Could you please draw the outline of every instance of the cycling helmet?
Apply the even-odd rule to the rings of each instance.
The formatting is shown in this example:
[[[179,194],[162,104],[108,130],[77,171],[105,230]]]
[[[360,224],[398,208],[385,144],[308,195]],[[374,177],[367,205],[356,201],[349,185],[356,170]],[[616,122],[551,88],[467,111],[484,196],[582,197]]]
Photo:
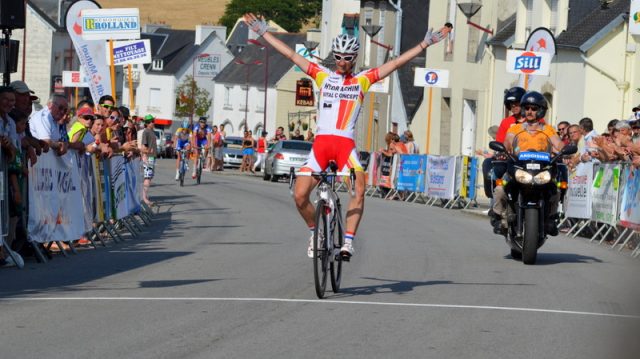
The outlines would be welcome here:
[[[199,122],[203,122],[206,123],[207,121],[207,117],[203,116],[199,117]]]
[[[188,128],[189,126],[189,122],[188,120],[184,120],[182,123],[182,128]]]
[[[528,104],[538,106],[539,108],[536,115],[537,118],[540,119],[544,118],[548,107],[547,102],[544,96],[538,92],[534,91],[531,91],[524,94],[520,102],[522,107],[521,113],[524,117],[525,111],[524,106]]]
[[[357,38],[353,36],[346,34],[342,34],[333,39],[332,46],[332,52],[340,54],[350,54],[357,55],[360,46]]]
[[[522,98],[522,97],[526,92],[525,88],[519,87],[512,87],[505,92],[504,99],[504,105],[509,108],[509,103],[514,102],[518,102],[519,104]]]

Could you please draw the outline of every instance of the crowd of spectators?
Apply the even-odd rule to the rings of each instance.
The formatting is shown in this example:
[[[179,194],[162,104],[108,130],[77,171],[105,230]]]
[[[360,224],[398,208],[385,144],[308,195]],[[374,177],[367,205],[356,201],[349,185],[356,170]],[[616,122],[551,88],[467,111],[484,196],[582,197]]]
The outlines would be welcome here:
[[[142,155],[145,166],[145,179],[143,200],[151,205],[147,193],[152,175],[155,139],[141,143],[139,139],[145,127],[153,129],[153,116],[147,116],[141,121],[136,117],[131,118],[129,109],[123,106],[117,107],[113,97],[106,95],[99,99],[97,106],[90,100],[84,100],[78,103],[76,108],[70,108],[66,95],[54,93],[47,100],[42,109],[33,112],[34,104],[39,99],[24,81],[14,81],[8,86],[0,86],[0,144],[2,148],[2,156],[1,160],[8,170],[8,190],[9,212],[8,235],[4,245],[0,245],[0,266],[20,266],[24,264],[22,257],[33,255],[33,249],[26,239],[26,224],[25,197],[29,168],[37,163],[39,156],[50,151],[61,157],[71,150],[89,153],[108,158],[118,153],[129,158]],[[151,177],[147,176],[147,168],[151,162]]]
[[[632,109],[634,113],[631,118],[624,120],[611,120],[604,131],[599,133],[594,128],[593,121],[589,118],[583,118],[576,125],[565,121],[558,123],[557,132],[565,144],[572,143],[578,147],[578,153],[565,159],[565,163],[572,169],[581,162],[608,162],[623,161],[632,163],[636,168],[640,168],[640,105]]]

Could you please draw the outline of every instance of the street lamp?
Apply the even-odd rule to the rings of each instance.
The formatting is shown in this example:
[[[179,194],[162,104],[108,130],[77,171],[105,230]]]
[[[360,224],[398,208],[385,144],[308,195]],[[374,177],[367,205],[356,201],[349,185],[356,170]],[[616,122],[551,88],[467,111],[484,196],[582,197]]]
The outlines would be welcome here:
[[[461,10],[467,19],[467,24],[475,28],[492,35],[495,34],[493,30],[483,27],[469,20],[481,9],[482,5],[479,0],[472,0],[470,1],[458,2],[457,4],[459,9]]]
[[[233,62],[239,65],[247,65],[246,85],[245,108],[245,112],[244,125],[245,131],[248,131],[248,119],[247,121],[248,113],[248,102],[249,84],[249,80],[250,70],[252,65],[261,65],[262,63],[261,61],[257,60],[255,60],[251,62],[246,62],[240,59],[237,59]]]
[[[190,126],[194,125],[193,124],[193,115],[196,110],[195,95],[197,84],[195,78],[195,61],[203,58],[207,58],[211,55],[207,54],[202,53],[204,54],[199,54],[193,58],[192,63],[192,67],[191,100],[193,105],[192,109],[190,113]]]
[[[265,64],[264,87],[264,101],[263,116],[264,114],[263,121],[263,131],[266,131],[267,117],[267,94],[268,82],[269,52],[269,48],[265,45],[258,41],[254,39],[249,39],[248,42],[255,45],[260,47],[261,49],[265,51]],[[261,133],[256,135],[261,136]],[[246,127],[246,122],[245,125]]]

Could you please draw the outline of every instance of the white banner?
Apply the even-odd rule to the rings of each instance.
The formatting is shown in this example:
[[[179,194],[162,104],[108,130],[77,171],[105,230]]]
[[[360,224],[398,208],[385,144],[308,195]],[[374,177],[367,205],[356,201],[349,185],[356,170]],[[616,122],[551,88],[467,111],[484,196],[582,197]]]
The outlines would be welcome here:
[[[82,38],[85,40],[127,40],[140,38],[140,31],[139,8],[126,8],[104,9],[95,8],[83,11],[81,15],[82,27]]]
[[[111,87],[109,67],[105,61],[105,54],[107,47],[104,41],[88,41],[82,38],[83,28],[81,20],[81,14],[85,11],[92,9],[97,9],[98,5],[92,1],[81,0],[74,3],[69,7],[66,16],[66,23],[67,31],[73,43],[81,64],[81,71],[85,71],[85,77],[89,79],[89,86],[93,102],[97,104],[103,95],[111,95],[112,91]]]
[[[414,86],[419,87],[430,87],[449,88],[449,71],[447,70],[436,69],[420,68],[416,68],[414,75]]]
[[[29,211],[28,230],[32,241],[43,243],[54,241],[67,241],[79,239],[85,231],[85,224],[83,211],[81,187],[79,178],[77,158],[75,153],[69,153],[60,157],[50,151],[39,156],[36,164],[29,168]]]
[[[598,222],[615,226],[618,218],[618,201],[620,182],[620,174],[621,166],[618,164],[596,164],[594,167],[594,177],[592,189],[593,200],[592,205],[592,220]]]
[[[142,39],[144,40],[128,41],[115,41],[113,45],[114,65],[141,64],[146,64],[151,63],[152,59],[151,54],[151,47],[149,39]],[[107,63],[111,62],[110,61],[108,50],[105,54]]]
[[[586,163],[581,163],[569,174],[568,187],[565,197],[566,216],[570,218],[585,219],[590,219],[592,214],[592,194],[591,189],[593,182],[593,174],[594,168],[593,163],[590,162]]]
[[[86,232],[92,229],[94,217],[94,207],[93,180],[92,156],[88,154],[83,153],[77,155],[78,166],[79,170],[79,179],[82,198],[83,212],[84,223],[85,225],[84,231]]]
[[[63,71],[62,78],[64,87],[82,87],[84,88],[89,87],[89,83],[90,79],[86,76],[84,72],[78,71]]]
[[[125,164],[125,176],[126,193],[125,197],[127,210],[127,214],[131,214],[139,212],[140,208],[140,200],[138,196],[139,192],[140,183],[137,183],[140,179],[139,173],[141,173],[141,168],[142,164],[139,158],[134,160],[127,160]]]
[[[450,156],[435,156],[429,155],[427,162],[427,193],[429,197],[432,197],[446,199],[454,199],[456,161],[456,157]]]
[[[631,167],[627,167],[624,172],[626,179],[621,202],[620,215],[620,221],[622,226],[633,229],[636,231],[640,231],[640,169]]]
[[[629,20],[629,32],[634,35],[640,35],[640,0],[632,0],[631,2]]]
[[[116,219],[120,220],[128,215],[128,212],[126,198],[126,184],[125,161],[124,156],[113,156],[110,161],[110,174],[113,193],[112,197],[114,201],[113,206],[116,210]]]
[[[196,57],[194,64],[194,73],[195,77],[203,77],[212,78],[216,76],[221,70],[221,54],[201,54]]]
[[[539,52],[516,50],[508,50],[507,54],[506,71],[510,73],[544,76],[549,76],[552,55],[544,52]]]

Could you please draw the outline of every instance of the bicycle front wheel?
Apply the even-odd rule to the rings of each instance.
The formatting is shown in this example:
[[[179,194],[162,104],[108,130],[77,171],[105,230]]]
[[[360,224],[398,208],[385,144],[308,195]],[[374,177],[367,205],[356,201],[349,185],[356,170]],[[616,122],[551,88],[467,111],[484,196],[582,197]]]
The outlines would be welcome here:
[[[334,293],[338,293],[339,289],[340,289],[342,265],[342,258],[339,254],[340,249],[344,244],[344,234],[341,213],[339,206],[335,213],[334,218],[335,222],[331,229],[331,233],[330,240],[333,240],[334,246],[337,250],[337,255],[333,253],[329,255],[333,255],[336,257],[330,263],[331,283],[332,289]]]
[[[327,241],[323,239],[329,234],[328,227],[329,224],[327,220],[326,210],[327,206],[325,200],[319,200],[316,209],[315,227],[313,243],[314,263],[314,277],[316,293],[319,298],[324,298],[327,280],[327,275],[329,267],[329,254],[327,250]]]
[[[198,184],[202,183],[201,182],[201,178],[203,166],[202,159],[200,156],[200,159],[198,160],[197,175],[197,179],[196,177],[197,183]]]

